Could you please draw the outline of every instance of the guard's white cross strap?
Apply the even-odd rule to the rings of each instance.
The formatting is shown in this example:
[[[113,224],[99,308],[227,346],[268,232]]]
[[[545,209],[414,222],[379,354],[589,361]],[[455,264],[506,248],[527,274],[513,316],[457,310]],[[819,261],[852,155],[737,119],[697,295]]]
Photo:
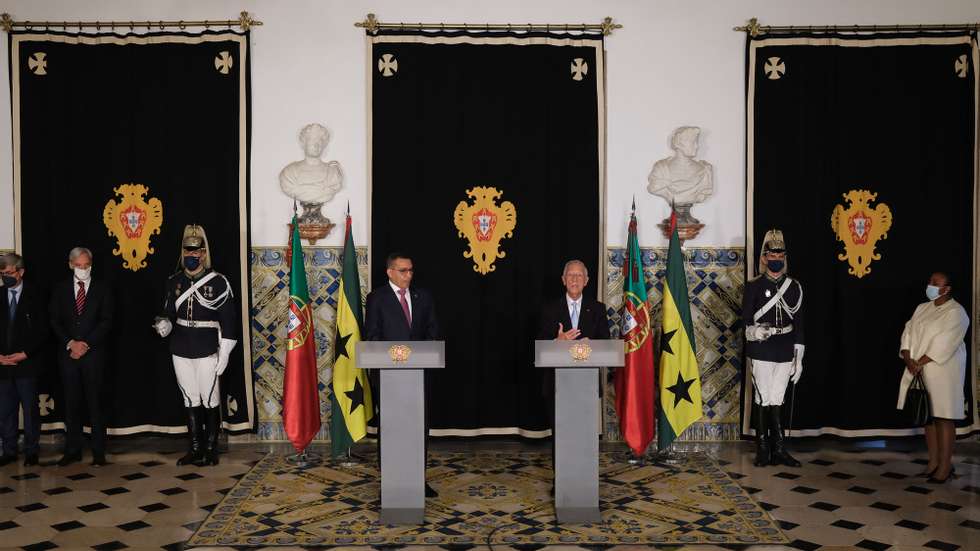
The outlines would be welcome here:
[[[787,276],[784,282],[777,291],[753,316],[754,322],[757,322],[762,317],[778,303],[782,300],[784,294],[788,289],[793,280]],[[789,315],[792,319],[792,314]]]
[[[179,296],[175,303],[175,307],[177,308],[193,294],[195,294],[200,287],[218,275],[217,272],[211,272],[192,285]]]

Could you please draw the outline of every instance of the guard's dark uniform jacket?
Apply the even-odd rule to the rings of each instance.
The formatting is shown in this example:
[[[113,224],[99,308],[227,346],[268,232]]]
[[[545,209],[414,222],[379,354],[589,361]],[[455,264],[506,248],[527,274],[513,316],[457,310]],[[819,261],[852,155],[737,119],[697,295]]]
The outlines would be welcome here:
[[[799,304],[799,309],[792,315],[778,302],[756,322],[753,315],[764,306],[775,295],[786,279],[785,275],[774,281],[766,275],[762,275],[746,283],[743,297],[742,316],[744,327],[766,324],[777,329],[793,328],[784,334],[775,334],[765,341],[760,342],[745,340],[745,352],[747,357],[758,360],[776,362],[789,362],[794,359],[794,344],[804,344],[804,309],[801,302],[802,288],[798,280],[793,280],[783,296],[783,301],[791,308],[796,308]]]
[[[219,346],[218,326],[221,331],[221,337],[227,339],[236,339],[237,328],[234,297],[228,281],[222,274],[218,273],[207,282],[202,285],[177,307],[176,300],[193,285],[214,270],[205,269],[192,280],[183,270],[170,277],[167,284],[167,293],[164,305],[164,316],[171,320],[173,327],[170,337],[170,350],[173,355],[188,358],[203,358],[217,353]],[[194,326],[202,322],[207,326]],[[207,301],[216,301],[208,306]]]

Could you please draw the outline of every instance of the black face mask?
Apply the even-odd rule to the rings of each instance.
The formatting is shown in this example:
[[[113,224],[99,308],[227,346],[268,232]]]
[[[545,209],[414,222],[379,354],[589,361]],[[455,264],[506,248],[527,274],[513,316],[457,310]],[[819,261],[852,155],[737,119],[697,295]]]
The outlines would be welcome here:
[[[192,271],[196,270],[200,265],[201,260],[199,257],[191,256],[183,256],[183,264],[186,269]]]
[[[16,286],[19,282],[15,277],[8,275],[2,275],[2,282],[4,287],[12,287]]]
[[[767,261],[767,266],[769,270],[775,273],[781,272],[784,267],[785,262],[782,260],[771,259]]]

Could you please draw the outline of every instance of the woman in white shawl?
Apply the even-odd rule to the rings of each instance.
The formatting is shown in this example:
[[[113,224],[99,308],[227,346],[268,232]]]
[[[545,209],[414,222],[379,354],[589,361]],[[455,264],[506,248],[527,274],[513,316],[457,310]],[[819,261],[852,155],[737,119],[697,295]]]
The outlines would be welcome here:
[[[966,364],[966,349],[964,340],[969,324],[969,318],[964,308],[951,297],[951,280],[944,272],[932,273],[926,292],[929,301],[918,306],[905,326],[901,339],[901,356],[907,366],[900,385],[898,408],[903,408],[906,392],[916,374],[921,372],[931,403],[931,418],[925,429],[929,460],[926,470],[920,475],[929,477],[929,483],[943,483],[953,474],[952,451],[955,437],[954,421],[965,417],[964,383]]]

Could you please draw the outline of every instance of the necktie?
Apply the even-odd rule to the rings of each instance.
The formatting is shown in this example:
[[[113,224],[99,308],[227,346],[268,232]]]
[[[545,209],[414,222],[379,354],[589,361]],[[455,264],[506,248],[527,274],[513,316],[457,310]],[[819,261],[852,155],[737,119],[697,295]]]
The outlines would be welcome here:
[[[11,290],[9,300],[9,320],[13,322],[17,307],[17,290]]]
[[[398,292],[400,296],[400,302],[407,322],[410,328],[412,324],[411,314],[408,303],[405,295],[407,290],[405,289],[399,289]]]
[[[81,315],[84,309],[86,300],[85,285],[84,281],[79,281],[78,284],[79,287],[76,296],[76,300],[75,305],[76,315]]]
[[[578,328],[579,314],[578,303],[577,301],[572,303],[571,322],[573,328]]]

